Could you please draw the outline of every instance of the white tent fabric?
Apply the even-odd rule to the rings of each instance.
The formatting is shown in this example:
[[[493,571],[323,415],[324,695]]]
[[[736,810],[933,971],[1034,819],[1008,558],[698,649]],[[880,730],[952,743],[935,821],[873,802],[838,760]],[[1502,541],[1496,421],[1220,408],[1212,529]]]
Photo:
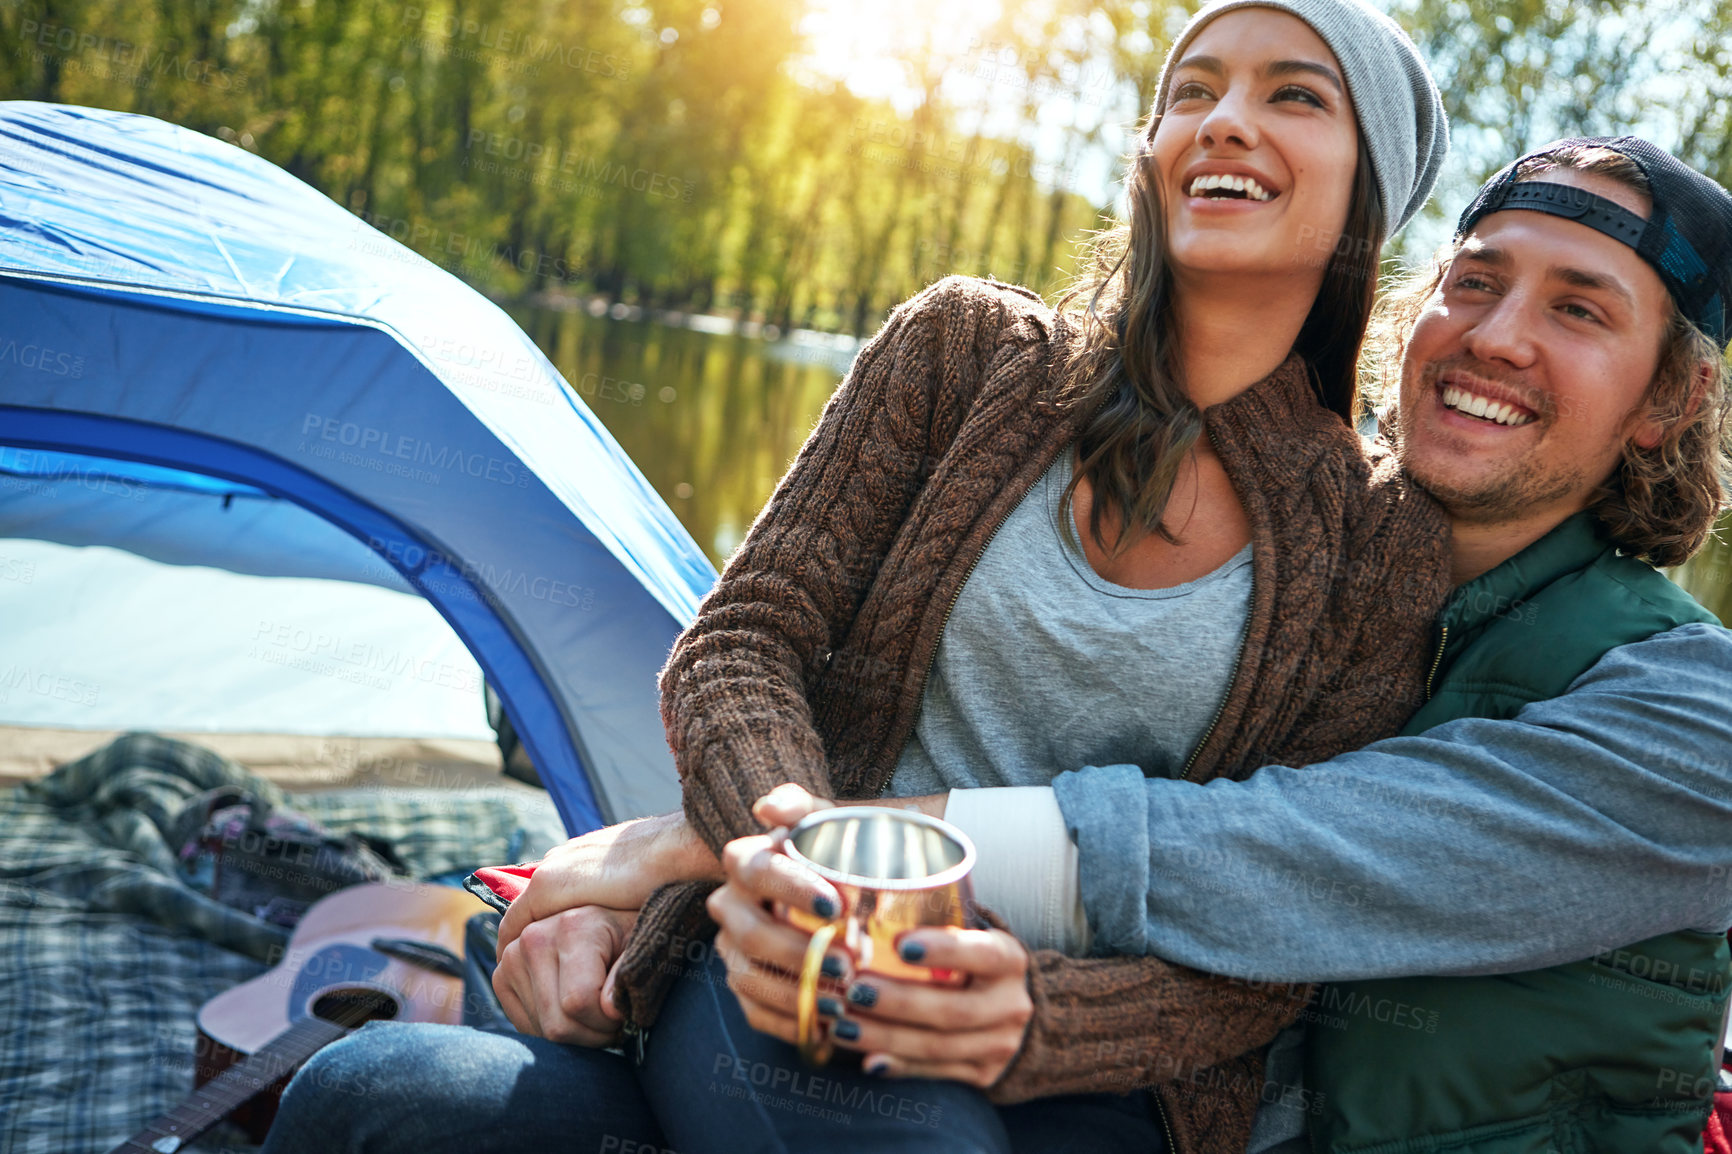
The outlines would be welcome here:
[[[400,737],[492,739],[482,700],[480,667],[436,611],[420,596],[364,584],[307,577],[258,577],[210,567],[166,565],[120,549],[15,539],[0,543],[0,620],[6,623],[0,662],[0,723],[72,729]]]

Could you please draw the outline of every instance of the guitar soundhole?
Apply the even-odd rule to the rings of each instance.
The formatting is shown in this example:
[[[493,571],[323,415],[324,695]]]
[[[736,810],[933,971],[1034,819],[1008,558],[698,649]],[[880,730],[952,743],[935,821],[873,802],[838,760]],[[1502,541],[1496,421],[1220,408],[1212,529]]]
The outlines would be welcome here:
[[[313,1015],[321,1019],[351,1028],[372,1020],[390,1020],[397,1016],[400,1006],[396,998],[385,991],[365,988],[348,988],[329,991],[315,999],[310,1008]]]

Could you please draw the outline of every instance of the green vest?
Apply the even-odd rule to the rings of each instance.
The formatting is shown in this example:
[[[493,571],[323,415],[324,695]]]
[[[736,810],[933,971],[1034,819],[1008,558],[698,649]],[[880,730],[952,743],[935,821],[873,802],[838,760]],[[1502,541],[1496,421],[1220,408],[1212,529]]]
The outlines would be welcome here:
[[[1543,970],[1494,977],[1414,978],[1338,983],[1323,988],[1308,1020],[1306,1080],[1313,1093],[1312,1142],[1315,1152],[1367,1154],[1701,1154],[1703,1128],[1718,1065],[1720,1028],[1730,982],[1726,935],[1685,931],[1606,951],[1593,959]],[[1427,702],[1403,732],[1412,735],[1457,717],[1510,718],[1526,703],[1558,696],[1611,649],[1684,624],[1717,620],[1653,568],[1619,554],[1583,513],[1458,591],[1440,619],[1440,647]]]

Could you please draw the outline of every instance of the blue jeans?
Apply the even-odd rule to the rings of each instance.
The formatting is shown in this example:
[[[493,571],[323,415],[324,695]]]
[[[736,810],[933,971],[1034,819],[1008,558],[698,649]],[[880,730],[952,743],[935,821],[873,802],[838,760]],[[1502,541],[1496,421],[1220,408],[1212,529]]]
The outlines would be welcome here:
[[[615,1053],[558,1044],[530,1036],[427,1024],[373,1023],[322,1050],[293,1078],[262,1154],[634,1154],[822,1151],[930,1151],[934,1154],[1082,1154],[1161,1154],[1161,1129],[1142,1094],[1065,1096],[997,1109],[980,1092],[955,1082],[871,1078],[840,1063],[816,1072],[804,1067],[792,1047],[749,1028],[714,958],[677,980],[652,1033],[641,1068]]]

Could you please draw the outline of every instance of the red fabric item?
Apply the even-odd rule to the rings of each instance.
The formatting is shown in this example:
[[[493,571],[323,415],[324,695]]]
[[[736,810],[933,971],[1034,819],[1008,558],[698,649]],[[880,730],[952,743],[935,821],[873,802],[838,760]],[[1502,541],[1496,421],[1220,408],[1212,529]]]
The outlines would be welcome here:
[[[507,903],[514,901],[524,890],[538,863],[479,868],[475,871],[474,876]]]
[[[1732,1093],[1717,1093],[1715,1097],[1714,1108],[1708,1119],[1704,1134],[1704,1154],[1732,1154]]]
[[[1704,1133],[1704,1154],[1732,1154],[1732,1092],[1715,1093],[1713,1108],[1709,1116]],[[1726,1062],[1726,1069],[1732,1069],[1732,1062]],[[1728,1049],[1725,1054],[1732,1055],[1732,1049]]]

